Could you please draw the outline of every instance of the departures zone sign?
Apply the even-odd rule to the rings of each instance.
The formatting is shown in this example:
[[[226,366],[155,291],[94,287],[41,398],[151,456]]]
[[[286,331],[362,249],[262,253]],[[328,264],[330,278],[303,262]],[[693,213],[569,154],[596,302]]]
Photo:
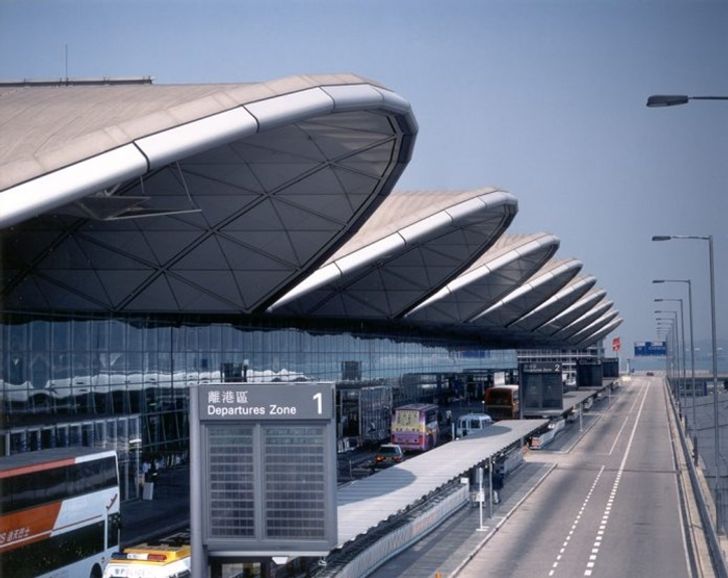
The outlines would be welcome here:
[[[221,385],[205,385],[199,386],[198,394],[201,411],[201,420],[306,420],[328,420],[333,418],[333,389],[330,384],[313,384],[307,383],[258,385],[225,383]]]
[[[193,557],[318,556],[326,556],[337,544],[335,391],[333,383],[257,383],[205,384],[191,387],[190,420],[191,482],[191,521]]]

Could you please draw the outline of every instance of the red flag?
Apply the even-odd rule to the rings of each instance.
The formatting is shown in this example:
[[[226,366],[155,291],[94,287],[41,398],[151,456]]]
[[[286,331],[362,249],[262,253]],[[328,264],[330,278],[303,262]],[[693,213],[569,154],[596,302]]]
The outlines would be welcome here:
[[[621,348],[621,341],[620,337],[614,337],[612,341],[612,350],[615,352],[619,352]]]

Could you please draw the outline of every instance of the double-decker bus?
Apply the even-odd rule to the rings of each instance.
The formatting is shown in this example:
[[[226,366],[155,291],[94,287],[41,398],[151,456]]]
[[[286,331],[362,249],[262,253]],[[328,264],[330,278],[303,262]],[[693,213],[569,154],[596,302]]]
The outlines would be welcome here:
[[[438,405],[415,403],[402,406],[395,409],[392,425],[391,442],[400,446],[404,450],[418,450],[422,451],[429,450],[437,444],[439,434],[438,413]]]
[[[0,576],[16,578],[101,578],[104,566],[118,546],[120,525],[119,504],[120,500],[117,458],[115,451],[103,451],[81,448],[59,448],[18,454],[0,458]]]

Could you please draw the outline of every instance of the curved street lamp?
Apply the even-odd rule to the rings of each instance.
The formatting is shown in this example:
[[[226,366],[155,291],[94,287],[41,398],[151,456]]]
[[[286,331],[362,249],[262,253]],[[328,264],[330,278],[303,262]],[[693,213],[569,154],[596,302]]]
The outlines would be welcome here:
[[[666,107],[686,104],[691,100],[728,100],[728,96],[698,96],[676,95],[652,95],[648,97],[646,105],[648,107]]]

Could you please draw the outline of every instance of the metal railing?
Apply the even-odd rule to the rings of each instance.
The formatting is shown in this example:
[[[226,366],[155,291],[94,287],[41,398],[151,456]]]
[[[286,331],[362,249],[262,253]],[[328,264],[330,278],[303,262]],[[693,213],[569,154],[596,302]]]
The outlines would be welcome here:
[[[710,552],[714,572],[721,578],[728,578],[728,567],[722,553],[720,535],[726,536],[725,520],[728,513],[728,505],[723,497],[728,497],[728,481],[724,472],[728,471],[728,464],[722,454],[715,461],[712,456],[707,460],[700,458],[699,452],[709,449],[708,442],[714,438],[715,423],[711,412],[706,412],[703,420],[697,412],[690,415],[699,416],[692,424],[688,419],[686,410],[690,403],[696,400],[695,396],[679,396],[683,391],[679,384],[668,378],[667,383],[673,411],[678,420],[678,428],[681,448],[684,453],[693,492]],[[701,473],[708,483],[710,496],[705,495],[699,479]],[[718,461],[722,463],[721,472],[716,473],[713,465]],[[688,435],[692,441],[692,454],[688,446]],[[705,405],[712,409],[712,398]],[[724,424],[718,424],[722,428]]]

